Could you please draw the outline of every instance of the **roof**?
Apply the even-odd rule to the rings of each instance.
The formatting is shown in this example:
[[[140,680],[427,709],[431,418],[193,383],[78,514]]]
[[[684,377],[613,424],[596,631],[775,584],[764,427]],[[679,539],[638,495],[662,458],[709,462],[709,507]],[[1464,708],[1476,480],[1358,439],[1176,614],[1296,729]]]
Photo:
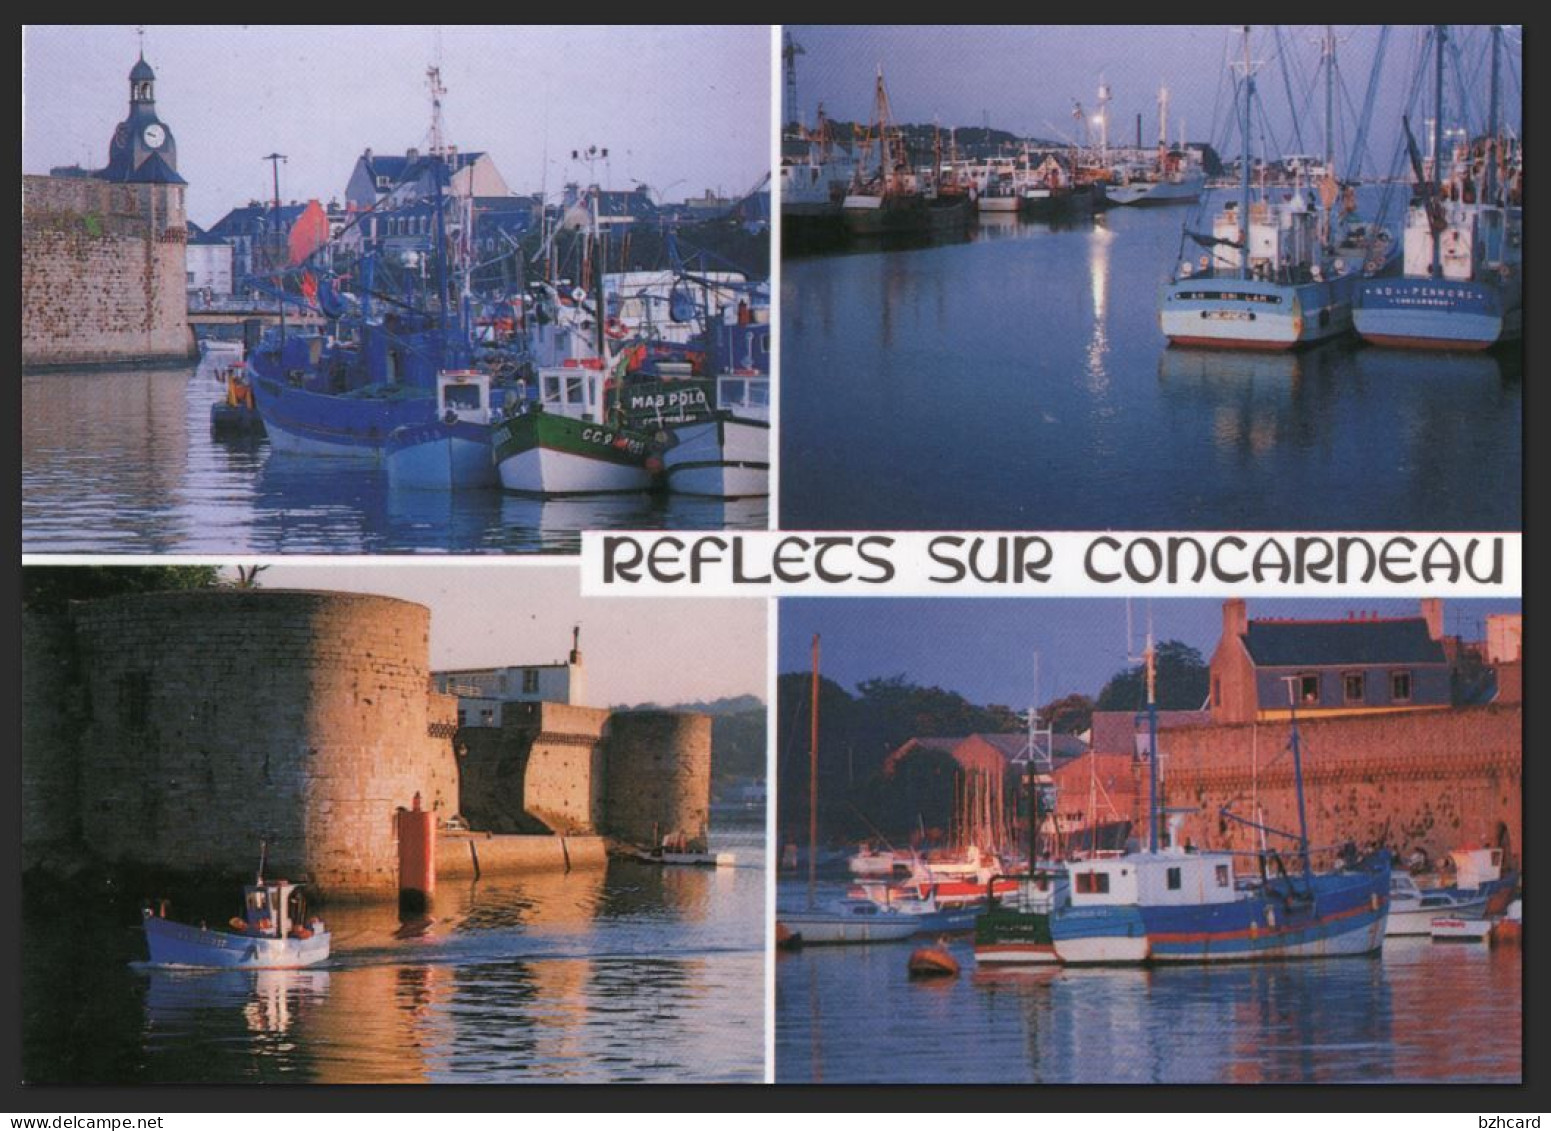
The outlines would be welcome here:
[[[186,180],[179,175],[164,159],[160,153],[155,153],[148,157],[137,167],[125,177],[125,181],[134,183],[187,184]]]
[[[128,78],[133,81],[154,81],[155,77],[154,71],[142,56],[132,68]]]
[[[275,209],[272,205],[255,203],[233,209],[210,227],[209,234],[224,238],[240,235],[256,234],[263,231]],[[280,205],[279,214],[282,223],[288,230],[310,205],[310,201],[306,204]]]
[[[1145,734],[1147,728],[1145,716],[1132,711],[1094,711],[1092,716],[1091,749],[1104,754],[1123,754],[1134,757],[1138,751],[1138,734]],[[1203,710],[1159,710],[1157,714],[1159,730],[1190,726],[1205,725],[1210,722],[1210,712]]]
[[[1443,664],[1447,662],[1441,643],[1431,637],[1425,618],[1417,617],[1388,619],[1355,619],[1336,621],[1299,621],[1251,620],[1243,639],[1252,660],[1261,667],[1386,664]]]

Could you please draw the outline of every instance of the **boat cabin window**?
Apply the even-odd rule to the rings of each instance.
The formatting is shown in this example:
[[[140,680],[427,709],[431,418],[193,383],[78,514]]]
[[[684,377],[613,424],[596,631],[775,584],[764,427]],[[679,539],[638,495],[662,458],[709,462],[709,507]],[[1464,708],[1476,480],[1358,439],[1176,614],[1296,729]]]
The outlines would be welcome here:
[[[1102,894],[1110,891],[1109,878],[1108,872],[1079,872],[1076,876],[1076,891],[1085,894]]]
[[[754,406],[769,406],[769,385],[767,381],[750,382],[747,404]]]
[[[467,385],[450,385],[445,387],[445,404],[449,407],[465,409],[477,409],[481,407],[481,391],[478,385],[471,384]]]
[[[560,375],[545,375],[542,379],[542,398],[545,403],[557,404],[561,402],[562,385]]]
[[[566,377],[566,403],[574,405],[585,405],[585,396],[584,379],[580,377]]]
[[[1217,886],[1223,888],[1230,886],[1229,866],[1225,864],[1220,864],[1215,866],[1215,877]]]
[[[1171,867],[1166,870],[1166,886],[1168,890],[1180,890],[1182,885],[1181,867]]]
[[[722,384],[722,401],[724,407],[742,406],[747,404],[747,383],[740,380],[725,380]]]

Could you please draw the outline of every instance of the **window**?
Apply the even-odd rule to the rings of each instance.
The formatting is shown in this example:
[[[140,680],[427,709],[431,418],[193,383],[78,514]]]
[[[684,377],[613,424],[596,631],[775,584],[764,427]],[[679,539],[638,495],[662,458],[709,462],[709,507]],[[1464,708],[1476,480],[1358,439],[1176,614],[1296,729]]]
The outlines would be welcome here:
[[[195,272],[190,271],[186,272],[187,280],[187,286],[191,287],[195,286]]]
[[[1344,698],[1347,703],[1362,703],[1365,698],[1365,676],[1361,673],[1348,673],[1343,676],[1343,686]]]
[[[1411,673],[1406,671],[1391,673],[1391,697],[1393,702],[1410,702],[1412,698],[1412,690]]]
[[[1299,677],[1299,702],[1306,704],[1317,704],[1319,700],[1319,677],[1315,675],[1304,675]]]
[[[523,692],[528,694],[537,693],[539,689],[539,672],[535,669],[524,669],[523,674]]]
[[[1181,868],[1177,867],[1171,867],[1166,870],[1166,886],[1169,891],[1180,890],[1182,885]]]
[[[1221,888],[1225,888],[1229,886],[1230,882],[1228,865],[1224,864],[1216,865],[1215,872],[1216,885]]]
[[[1079,872],[1076,877],[1076,891],[1085,894],[1102,894],[1109,892],[1109,874],[1102,872]]]

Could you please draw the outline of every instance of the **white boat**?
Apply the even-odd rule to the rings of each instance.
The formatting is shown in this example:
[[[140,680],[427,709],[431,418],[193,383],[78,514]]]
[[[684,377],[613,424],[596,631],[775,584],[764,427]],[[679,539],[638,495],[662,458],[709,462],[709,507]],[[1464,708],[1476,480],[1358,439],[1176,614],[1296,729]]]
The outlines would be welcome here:
[[[1474,942],[1487,941],[1490,937],[1492,929],[1492,921],[1485,918],[1470,918],[1458,916],[1441,916],[1431,920],[1429,933],[1434,941],[1457,941]]]
[[[529,411],[499,421],[490,432],[500,484],[506,490],[544,497],[643,491],[651,487],[653,475],[647,466],[649,446],[647,437],[615,422],[617,417],[601,362],[539,370],[539,398]]]
[[[158,966],[259,969],[293,968],[315,965],[330,957],[330,936],[321,919],[306,917],[298,886],[283,880],[265,881],[260,874],[255,884],[244,886],[243,911],[220,930],[178,923],[165,917],[166,900],[155,910],[148,906],[143,911],[143,925],[151,964]]]
[[[1391,873],[1390,894],[1390,910],[1385,932],[1386,936],[1431,935],[1433,921],[1439,917],[1476,918],[1484,913],[1487,901],[1485,894],[1467,896],[1455,888],[1427,890],[1419,887],[1408,873],[1396,871]]]
[[[895,908],[882,907],[868,900],[842,900],[824,909],[777,911],[777,923],[789,933],[799,936],[804,945],[855,944],[903,940],[917,933],[922,927],[918,917]]]
[[[454,370],[438,373],[435,418],[423,423],[400,426],[390,434],[384,451],[390,488],[441,489],[497,487],[499,480],[491,442],[491,424],[500,414],[492,402],[491,375],[475,370]]]
[[[671,445],[663,452],[662,461],[669,491],[680,494],[725,498],[759,497],[769,495],[770,379],[766,373],[729,373],[716,377],[714,417],[673,428]]]

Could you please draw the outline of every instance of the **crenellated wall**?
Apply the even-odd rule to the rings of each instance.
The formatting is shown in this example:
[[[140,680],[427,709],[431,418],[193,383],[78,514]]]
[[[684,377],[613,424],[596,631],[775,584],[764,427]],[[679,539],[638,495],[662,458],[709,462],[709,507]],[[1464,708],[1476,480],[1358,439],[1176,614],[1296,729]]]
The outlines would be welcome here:
[[[141,363],[187,359],[194,355],[194,341],[187,322],[184,185],[113,183],[92,178],[22,177],[21,335],[23,368]]]
[[[1384,844],[1404,854],[1420,846],[1435,860],[1449,850],[1507,834],[1514,852],[1522,843],[1522,704],[1503,704],[1411,713],[1307,720],[1299,723],[1307,815],[1312,846]],[[1271,723],[1172,729],[1161,735],[1163,806],[1190,810],[1180,833],[1197,846],[1245,850],[1258,848],[1259,833],[1219,815],[1223,807],[1252,820],[1258,802],[1268,826],[1294,832],[1298,825],[1289,724]],[[1138,763],[1138,828],[1146,829],[1147,764]]]

